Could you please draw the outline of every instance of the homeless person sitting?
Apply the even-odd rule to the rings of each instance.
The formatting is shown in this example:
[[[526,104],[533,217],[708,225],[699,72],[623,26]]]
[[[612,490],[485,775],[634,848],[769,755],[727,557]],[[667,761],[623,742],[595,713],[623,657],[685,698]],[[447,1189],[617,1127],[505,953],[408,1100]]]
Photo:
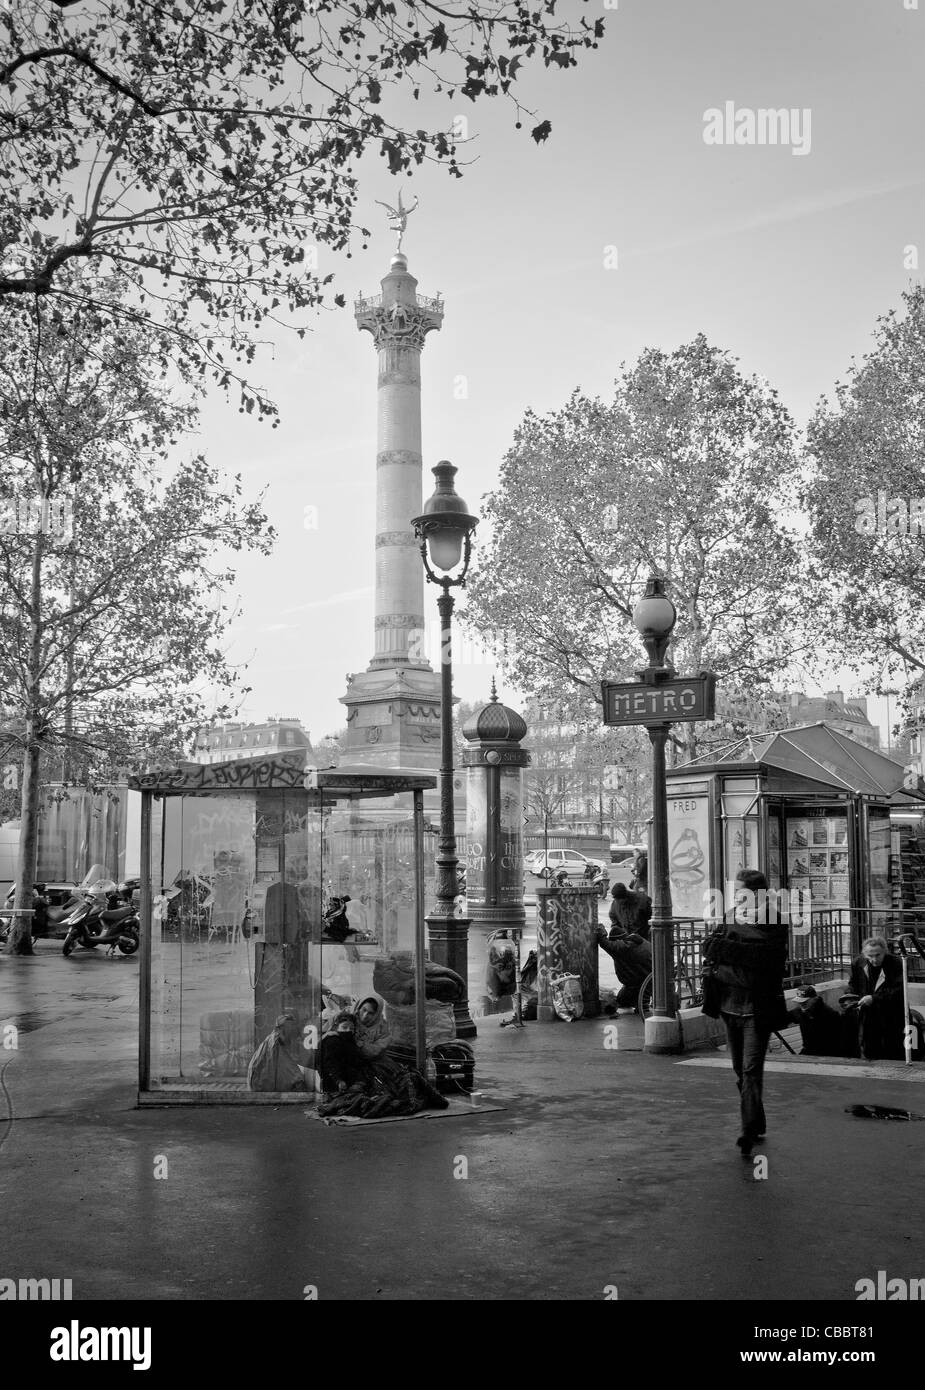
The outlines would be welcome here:
[[[868,1060],[898,1060],[904,1057],[904,1022],[902,988],[902,966],[899,958],[890,954],[887,942],[881,937],[869,937],[863,942],[861,954],[852,962],[847,993],[840,998],[840,1010],[835,1010],[813,992],[800,1004],[799,1017],[804,1054],[858,1057]]]
[[[412,1114],[426,1108],[446,1109],[450,1103],[417,1070],[403,1066],[389,1058],[381,1044],[388,1046],[388,1039],[379,1029],[375,1015],[379,1009],[379,1001],[370,997],[362,1002],[358,1010],[364,1014],[358,1028],[358,1016],[348,1012],[338,1014],[330,1031],[322,1041],[319,1053],[319,1063],[325,1099],[317,1112],[323,1116],[353,1116],[369,1120],[393,1115]]]
[[[368,1078],[368,1069],[356,1041],[356,1021],[352,1013],[344,1011],[334,1017],[330,1030],[322,1039],[319,1051],[319,1066],[322,1088],[326,1095],[358,1090],[361,1094]]]
[[[616,974],[621,987],[615,999],[615,1007],[633,1009],[637,1006],[640,988],[652,971],[652,956],[650,944],[637,932],[628,932],[618,923],[614,923],[608,936],[600,925],[597,929],[598,946],[612,958]]]

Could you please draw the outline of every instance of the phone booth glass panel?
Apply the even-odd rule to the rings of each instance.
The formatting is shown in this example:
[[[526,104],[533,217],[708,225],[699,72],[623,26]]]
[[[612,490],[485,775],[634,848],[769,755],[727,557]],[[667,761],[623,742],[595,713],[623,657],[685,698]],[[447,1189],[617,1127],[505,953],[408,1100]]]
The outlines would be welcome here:
[[[423,1065],[425,1013],[412,1002],[424,958],[423,789],[434,785],[434,778],[365,770],[318,772],[319,786],[305,786],[309,774],[283,760],[270,764],[209,765],[135,779],[143,795],[140,1099],[153,1103],[189,1100],[267,1101],[274,1095],[309,1103],[320,1089],[318,1047],[339,1012],[354,1012],[365,998],[375,998],[392,1044]],[[450,1004],[442,1021],[450,1039],[455,1035]],[[427,1018],[428,1038],[437,1025]],[[229,787],[231,767],[238,785]]]

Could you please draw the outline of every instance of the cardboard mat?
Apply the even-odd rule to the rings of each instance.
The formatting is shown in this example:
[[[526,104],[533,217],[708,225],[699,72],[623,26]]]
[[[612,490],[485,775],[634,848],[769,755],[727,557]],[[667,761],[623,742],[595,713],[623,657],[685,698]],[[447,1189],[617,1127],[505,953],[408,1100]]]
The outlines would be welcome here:
[[[367,1118],[360,1116],[323,1116],[316,1110],[305,1110],[305,1116],[319,1121],[328,1126],[354,1126],[387,1124],[404,1121],[448,1118],[465,1116],[476,1117],[482,1114],[504,1111],[507,1107],[503,1105],[482,1100],[474,1104],[466,1097],[451,1097],[447,1109],[424,1109],[413,1114],[386,1115],[381,1117]]]

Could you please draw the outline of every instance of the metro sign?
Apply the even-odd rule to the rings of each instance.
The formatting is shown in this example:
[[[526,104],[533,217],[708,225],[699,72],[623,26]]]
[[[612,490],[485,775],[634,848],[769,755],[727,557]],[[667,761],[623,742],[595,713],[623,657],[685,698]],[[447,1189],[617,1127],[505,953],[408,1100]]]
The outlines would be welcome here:
[[[651,685],[639,682],[621,683],[602,681],[603,721],[606,725],[646,725],[688,721],[710,720],[714,719],[716,675],[704,672],[694,677],[668,680]]]

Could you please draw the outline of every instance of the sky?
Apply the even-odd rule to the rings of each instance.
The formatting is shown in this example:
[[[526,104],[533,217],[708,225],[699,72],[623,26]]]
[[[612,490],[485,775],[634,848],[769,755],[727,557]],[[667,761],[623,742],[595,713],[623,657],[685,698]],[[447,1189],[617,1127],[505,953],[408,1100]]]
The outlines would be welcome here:
[[[445,297],[443,329],[428,336],[421,363],[425,498],[433,488],[429,468],[445,457],[458,466],[457,487],[472,511],[497,482],[500,463],[526,410],[554,412],[575,388],[608,398],[618,372],[648,346],[670,351],[700,332],[774,386],[800,426],[870,345],[876,318],[896,306],[920,272],[909,266],[911,246],[925,259],[924,83],[925,11],[896,0],[620,0],[616,6],[567,0],[564,15],[604,13],[606,38],[572,70],[531,70],[521,96],[553,129],[539,147],[505,102],[434,101],[423,113],[445,125],[464,115],[470,139],[463,179],[427,166],[398,181],[373,154],[360,165],[360,220],[373,231],[367,251],[357,236],[350,258],[321,249],[319,273],[333,271],[348,306],[312,317],[304,340],[282,335],[264,350],[252,374],[276,399],[283,417],[277,430],[242,415],[217,392],[208,399],[199,448],[258,492],[280,537],[272,557],[239,557],[236,593],[242,608],[226,643],[232,660],[248,666],[242,719],[298,716],[316,740],[342,726],[346,674],[365,669],[373,652],[376,413],[376,353],[353,319],[354,297],[378,292],[396,241],[376,200],[420,199],[402,244],[421,294]],[[784,108],[795,111],[791,145],[706,143],[706,111]],[[487,699],[495,666],[471,644],[462,643],[454,658],[455,692],[465,700]],[[436,621],[436,588],[424,593],[427,622]],[[524,694],[501,683],[501,696],[517,706]],[[885,733],[885,701],[871,705]]]

